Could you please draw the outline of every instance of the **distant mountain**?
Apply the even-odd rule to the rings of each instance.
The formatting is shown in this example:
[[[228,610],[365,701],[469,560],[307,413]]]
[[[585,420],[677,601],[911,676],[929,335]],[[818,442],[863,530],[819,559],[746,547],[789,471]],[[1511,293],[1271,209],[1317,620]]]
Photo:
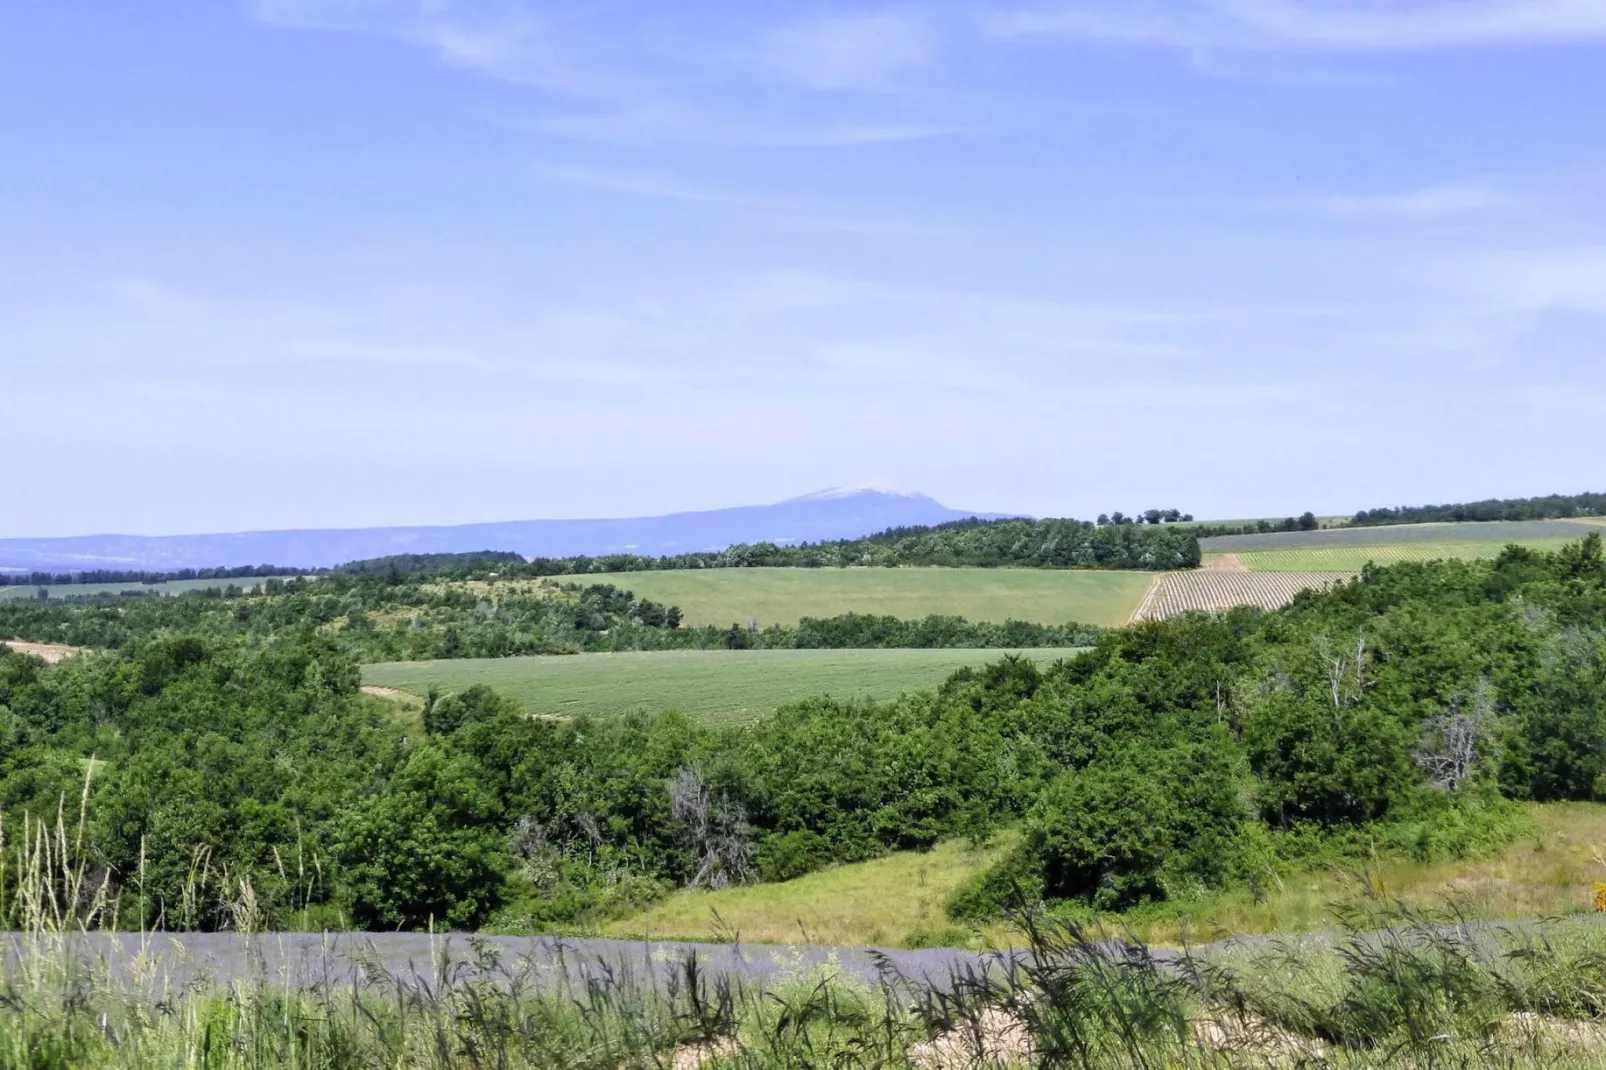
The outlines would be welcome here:
[[[626,519],[512,521],[463,525],[279,531],[202,535],[158,536],[103,535],[28,539],[0,539],[0,569],[63,572],[94,569],[169,570],[267,564],[309,569],[398,553],[444,553],[483,550],[511,550],[528,558],[631,553],[655,556],[723,548],[736,543],[772,542],[782,544],[860,537],[892,527],[935,524],[972,517],[995,519],[1002,515],[951,509],[922,494],[847,488],[803,496],[774,504]]]

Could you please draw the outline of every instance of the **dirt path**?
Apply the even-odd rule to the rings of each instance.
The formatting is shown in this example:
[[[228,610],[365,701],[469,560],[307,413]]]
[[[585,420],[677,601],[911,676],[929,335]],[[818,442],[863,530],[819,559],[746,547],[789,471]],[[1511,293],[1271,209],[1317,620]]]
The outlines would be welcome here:
[[[359,689],[365,694],[386,699],[401,699],[414,697],[407,693],[395,688],[373,685],[364,685]]]
[[[0,647],[7,647],[17,653],[38,657],[50,664],[57,663],[68,657],[88,653],[88,649],[64,645],[35,643],[11,639],[9,640],[0,640]]]
[[[1147,619],[1151,612],[1153,603],[1160,597],[1163,589],[1166,573],[1158,573],[1152,578],[1143,598],[1128,618],[1128,624]]]

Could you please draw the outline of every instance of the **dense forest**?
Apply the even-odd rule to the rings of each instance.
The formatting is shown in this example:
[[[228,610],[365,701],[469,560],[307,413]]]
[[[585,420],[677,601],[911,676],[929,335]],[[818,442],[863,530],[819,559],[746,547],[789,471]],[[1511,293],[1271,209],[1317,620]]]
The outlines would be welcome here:
[[[1102,629],[1084,624],[1045,625],[1027,622],[973,623],[958,617],[933,616],[920,620],[850,614],[828,619],[804,619],[795,626],[682,627],[680,609],[643,599],[609,584],[570,584],[551,581],[439,582],[435,573],[421,571],[406,576],[385,569],[266,581],[248,588],[229,587],[168,597],[140,592],[71,599],[54,598],[0,601],[0,637],[110,650],[130,649],[153,637],[190,634],[260,647],[316,634],[357,662],[658,650],[886,647],[1051,647],[1091,645]]]
[[[1374,526],[1440,522],[1511,521],[1606,516],[1606,493],[1584,493],[1576,495],[1552,495],[1541,497],[1517,499],[1492,499],[1476,502],[1410,507],[1380,508],[1358,512],[1349,522],[1354,526]]]
[[[674,887],[785,879],[819,867],[1011,826],[1021,829],[1013,854],[954,896],[955,917],[982,917],[1025,897],[1072,910],[1124,908],[1269,878],[1317,852],[1380,849],[1429,858],[1479,851],[1511,830],[1511,801],[1606,797],[1606,565],[1598,535],[1551,555],[1509,547],[1496,561],[1412,563],[1370,569],[1346,586],[1303,594],[1285,610],[1185,616],[1102,634],[1092,651],[1049,666],[1011,659],[951,677],[941,689],[874,706],[805,700],[750,728],[706,729],[676,715],[567,722],[533,719],[483,687],[434,698],[413,735],[379,701],[359,694],[357,663],[332,635],[305,628],[256,645],[226,633],[138,635],[118,650],[50,665],[18,654],[0,655],[0,802],[13,828],[29,814],[52,819],[93,769],[86,842],[108,887],[123,894],[123,921],[218,927],[229,922],[215,897],[195,893],[196,876],[251,881],[261,906],[277,924],[538,928],[574,924],[649,900]]]

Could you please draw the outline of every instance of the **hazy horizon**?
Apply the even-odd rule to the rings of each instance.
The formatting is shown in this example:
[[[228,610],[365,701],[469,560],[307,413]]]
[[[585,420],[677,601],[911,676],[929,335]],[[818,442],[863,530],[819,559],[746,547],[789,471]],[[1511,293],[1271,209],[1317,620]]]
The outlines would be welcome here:
[[[0,179],[0,537],[226,532],[648,516],[775,502],[834,485],[890,484],[965,510],[1079,517],[1154,506],[1233,518],[1602,489],[1597,429],[1606,413],[1606,196],[1606,7],[1567,0],[1412,0],[1386,5],[1287,0],[741,5],[590,5],[519,0],[187,0],[155,6],[20,5],[0,40],[0,129],[14,150]]]

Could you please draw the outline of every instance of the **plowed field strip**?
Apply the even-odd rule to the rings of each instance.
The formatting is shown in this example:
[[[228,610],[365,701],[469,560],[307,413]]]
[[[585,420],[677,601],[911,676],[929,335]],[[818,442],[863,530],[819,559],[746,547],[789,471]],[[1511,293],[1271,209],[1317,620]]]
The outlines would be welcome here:
[[[1220,611],[1239,606],[1255,606],[1272,609],[1287,605],[1300,591],[1349,580],[1353,574],[1346,572],[1234,572],[1219,570],[1199,570],[1188,572],[1169,573],[1158,577],[1133,617],[1133,621],[1161,619],[1188,611]]]

